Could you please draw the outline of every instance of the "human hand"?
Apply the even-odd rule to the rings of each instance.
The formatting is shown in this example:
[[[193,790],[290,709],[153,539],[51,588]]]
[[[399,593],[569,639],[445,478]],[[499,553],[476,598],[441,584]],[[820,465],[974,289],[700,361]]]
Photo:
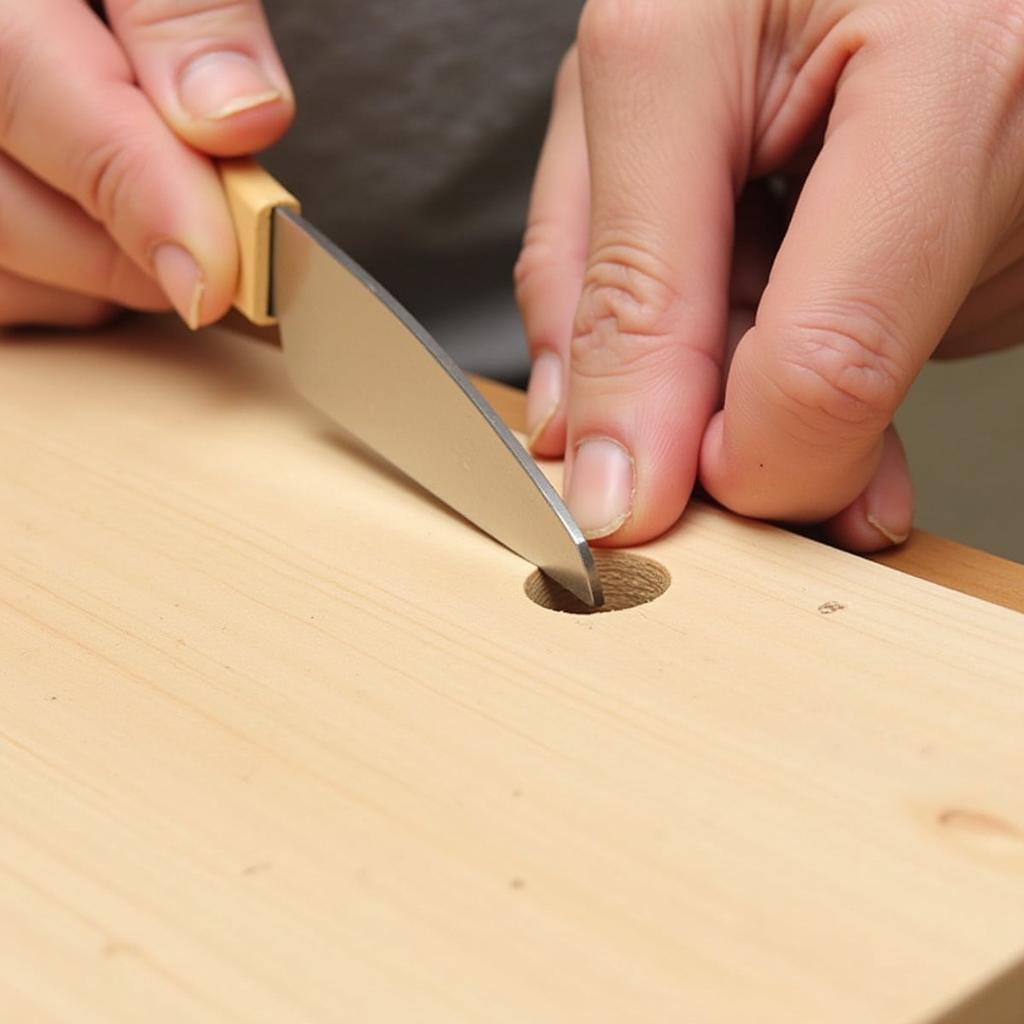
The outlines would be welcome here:
[[[588,536],[615,544],[641,543],[667,529],[682,512],[696,479],[722,504],[742,514],[792,522],[822,522],[833,540],[853,550],[871,551],[906,538],[913,516],[913,488],[891,418],[923,363],[935,352],[958,355],[1015,343],[1024,329],[1024,3],[977,0],[807,0],[785,4],[764,0],[588,0],[575,47],[562,68],[515,279],[534,362],[527,409],[533,450],[542,455],[566,454],[569,507]]]
[[[173,306],[192,327],[218,319],[231,304],[237,272],[237,243],[216,171],[208,156],[241,155],[269,145],[285,130],[294,110],[291,92],[257,0],[227,4],[211,0],[106,0],[109,29],[82,0],[0,0],[0,324],[92,324],[105,320],[118,305],[151,310]]]

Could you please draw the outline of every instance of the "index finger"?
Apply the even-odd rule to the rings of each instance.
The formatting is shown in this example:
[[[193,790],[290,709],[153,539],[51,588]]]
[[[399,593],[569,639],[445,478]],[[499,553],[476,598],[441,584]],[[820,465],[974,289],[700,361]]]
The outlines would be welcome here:
[[[667,529],[683,511],[694,482],[700,437],[718,399],[733,221],[736,123],[725,102],[721,78],[730,37],[716,7],[662,2],[625,3],[589,0],[580,25],[579,47],[592,191],[589,255],[572,340],[568,405],[567,504],[587,537],[625,544],[645,540]]]

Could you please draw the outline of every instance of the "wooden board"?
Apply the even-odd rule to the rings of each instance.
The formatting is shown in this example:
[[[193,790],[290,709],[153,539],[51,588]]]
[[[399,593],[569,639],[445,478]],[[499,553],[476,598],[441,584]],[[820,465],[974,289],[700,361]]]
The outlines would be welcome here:
[[[23,1022],[649,1021],[865,1024],[1018,1024],[1024,1017],[1024,616],[773,529],[695,505],[671,534],[643,550],[672,573],[669,591],[644,607],[592,617],[556,613],[531,604],[522,588],[531,568],[322,424],[286,390],[278,352],[214,330],[190,337],[167,323],[134,321],[104,335],[10,339],[0,347],[0,997],[5,1020]]]

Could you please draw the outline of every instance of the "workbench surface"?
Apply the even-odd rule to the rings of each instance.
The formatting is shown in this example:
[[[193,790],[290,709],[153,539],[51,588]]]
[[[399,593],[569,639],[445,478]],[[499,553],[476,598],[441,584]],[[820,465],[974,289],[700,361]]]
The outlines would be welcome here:
[[[625,611],[579,617],[536,606],[523,591],[531,568],[324,423],[288,391],[279,352],[221,330],[188,335],[165,320],[136,320],[93,335],[9,338],[0,345],[0,999],[6,1022],[622,1022],[802,1024],[1019,1024],[1024,1018],[1024,615],[697,503],[670,534],[640,551],[672,576],[657,600]]]

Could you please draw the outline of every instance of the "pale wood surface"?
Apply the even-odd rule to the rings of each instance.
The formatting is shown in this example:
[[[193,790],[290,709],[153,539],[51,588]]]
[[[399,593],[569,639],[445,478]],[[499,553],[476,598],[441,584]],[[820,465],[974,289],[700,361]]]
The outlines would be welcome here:
[[[647,553],[672,571],[670,591],[642,609],[579,618],[533,606],[521,589],[531,568],[327,429],[286,390],[279,352],[235,337],[133,323],[105,336],[23,338],[0,345],[0,1006],[13,1022],[651,1021],[858,1024],[1020,1024],[1024,1000],[1024,616],[699,504]]]

